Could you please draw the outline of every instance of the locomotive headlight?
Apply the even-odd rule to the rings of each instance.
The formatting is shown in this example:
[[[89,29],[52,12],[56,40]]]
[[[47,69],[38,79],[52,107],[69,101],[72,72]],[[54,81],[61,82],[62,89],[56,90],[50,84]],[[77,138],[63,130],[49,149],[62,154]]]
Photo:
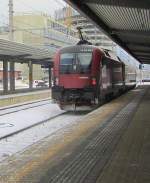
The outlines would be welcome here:
[[[55,85],[59,85],[59,80],[57,76],[55,79]]]
[[[91,83],[94,87],[96,84],[96,78],[94,76],[91,81]]]

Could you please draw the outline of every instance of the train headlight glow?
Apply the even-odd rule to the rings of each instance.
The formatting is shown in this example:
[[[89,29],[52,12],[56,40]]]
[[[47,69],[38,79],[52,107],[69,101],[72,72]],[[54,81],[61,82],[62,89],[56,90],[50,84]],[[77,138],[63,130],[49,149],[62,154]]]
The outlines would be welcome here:
[[[59,80],[57,76],[55,79],[55,85],[59,85]]]
[[[94,87],[96,84],[96,78],[93,77],[91,82]]]

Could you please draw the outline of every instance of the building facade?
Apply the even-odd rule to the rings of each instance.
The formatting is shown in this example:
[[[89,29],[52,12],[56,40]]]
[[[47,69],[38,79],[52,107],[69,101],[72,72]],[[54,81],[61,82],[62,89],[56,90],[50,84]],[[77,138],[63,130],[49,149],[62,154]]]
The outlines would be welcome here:
[[[67,27],[67,26],[61,24],[55,21],[50,17],[46,15],[40,14],[23,14],[21,15],[15,15],[14,18],[14,40],[28,44],[33,46],[42,47],[49,49],[54,52],[59,48],[62,47],[69,45],[75,44],[77,42],[76,35],[76,31]]]
[[[85,37],[86,37],[86,39],[94,45],[98,46],[102,48],[110,50],[115,51],[116,46],[117,45],[113,42],[105,35],[96,27],[92,24],[89,20],[82,16],[76,11],[69,6],[61,9],[56,10],[55,13],[55,20],[67,25],[69,27],[73,26],[76,30],[77,27],[81,27]]]
[[[78,42],[77,33],[77,31],[62,24],[55,21],[50,17],[44,14],[27,14],[21,13],[23,14],[15,14],[13,18],[13,40],[16,42],[23,43],[32,46],[46,49],[50,50],[53,54],[57,51],[56,50],[62,47],[75,44]],[[44,69],[43,68],[42,70],[40,65],[34,65],[33,70],[34,68],[33,75],[34,79],[41,79],[45,77]],[[28,66],[24,64],[16,64],[16,68],[14,69],[21,70],[23,74],[24,72],[24,78],[28,78]],[[0,38],[9,40],[9,38],[8,33],[9,35],[8,27],[6,26],[0,28]]]

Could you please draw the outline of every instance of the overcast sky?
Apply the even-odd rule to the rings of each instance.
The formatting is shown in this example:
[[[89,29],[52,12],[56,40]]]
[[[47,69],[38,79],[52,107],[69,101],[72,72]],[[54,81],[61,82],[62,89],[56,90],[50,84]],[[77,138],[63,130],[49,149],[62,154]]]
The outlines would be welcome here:
[[[54,15],[54,11],[66,5],[66,3],[62,0],[13,0],[14,6],[14,13],[21,12],[41,12],[46,13],[52,16]],[[9,0],[0,0],[0,25],[4,24],[8,22],[8,4]]]

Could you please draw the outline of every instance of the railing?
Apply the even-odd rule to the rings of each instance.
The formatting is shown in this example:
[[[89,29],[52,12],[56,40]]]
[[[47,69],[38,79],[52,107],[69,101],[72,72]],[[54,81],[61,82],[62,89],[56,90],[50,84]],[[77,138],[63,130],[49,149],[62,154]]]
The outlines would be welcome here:
[[[51,30],[47,30],[45,31],[44,32],[44,37],[51,38],[49,39],[57,40],[57,41],[65,43],[70,45],[71,44],[75,44],[78,40],[78,39],[71,37],[73,36],[66,35],[62,33],[55,31]]]

